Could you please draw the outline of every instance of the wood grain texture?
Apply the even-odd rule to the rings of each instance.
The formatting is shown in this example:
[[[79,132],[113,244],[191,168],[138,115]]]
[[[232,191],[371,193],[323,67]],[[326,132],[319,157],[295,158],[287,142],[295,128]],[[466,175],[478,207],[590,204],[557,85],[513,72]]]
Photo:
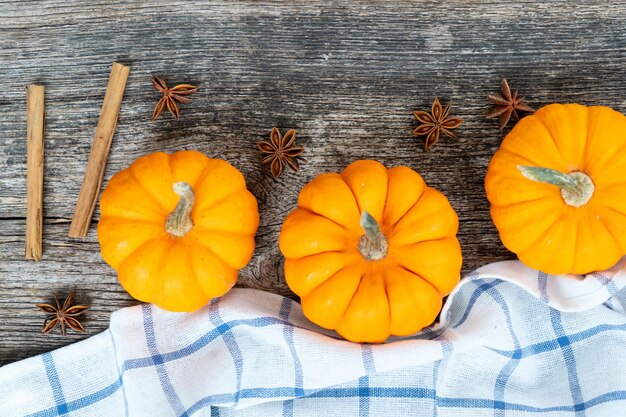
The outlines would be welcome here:
[[[106,329],[111,311],[136,303],[119,287],[114,273],[100,258],[94,225],[100,215],[97,207],[87,239],[75,242],[66,237],[75,199],[79,191],[112,60],[132,66],[103,181],[141,155],[159,150],[197,149],[210,156],[227,159],[243,172],[250,189],[259,200],[261,219],[254,259],[241,273],[239,284],[291,296],[281,271],[282,261],[277,245],[278,231],[285,216],[296,205],[298,190],[319,173],[340,170],[355,159],[374,158],[389,166],[407,165],[422,173],[428,184],[442,190],[459,214],[465,273],[487,262],[514,258],[502,246],[490,218],[482,183],[488,163],[503,137],[494,121],[483,117],[489,108],[485,94],[498,91],[503,76],[536,107],[555,101],[608,105],[626,111],[626,53],[626,3],[520,1],[516,2],[476,1],[419,2],[389,1],[335,2],[194,1],[142,2],[120,0],[83,2],[52,0],[44,1],[0,1],[0,308],[0,363],[6,363],[58,347]],[[46,86],[46,158],[44,192],[44,259],[38,263],[23,260],[26,199],[25,84],[40,83]],[[71,287],[77,287],[77,301],[93,306],[85,316],[87,335],[66,337],[38,334],[43,318],[34,305],[51,300],[54,293],[64,296]],[[276,182],[258,162],[261,156],[254,143],[267,137],[273,127],[298,130],[298,143],[306,147],[300,173],[287,173]],[[423,152],[423,139],[412,138],[415,109],[428,109],[435,96],[445,103],[453,101],[452,113],[463,118],[457,143],[444,138],[429,152]],[[189,104],[182,105],[180,122],[167,115],[154,122],[149,118],[159,96],[150,84],[149,75],[160,74],[171,85],[184,82],[202,86]]]

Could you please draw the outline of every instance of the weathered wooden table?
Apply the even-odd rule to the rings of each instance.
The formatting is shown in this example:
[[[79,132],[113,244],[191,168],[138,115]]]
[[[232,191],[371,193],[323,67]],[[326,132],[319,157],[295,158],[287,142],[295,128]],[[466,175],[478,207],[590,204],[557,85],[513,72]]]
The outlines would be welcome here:
[[[513,258],[501,244],[491,222],[482,182],[489,160],[503,137],[494,121],[483,117],[489,107],[485,94],[498,91],[500,79],[505,76],[536,107],[553,101],[608,105],[626,111],[626,28],[626,3],[536,2],[453,1],[428,3],[397,1],[339,2],[307,1],[279,5],[256,1],[240,2],[166,1],[42,1],[0,1],[0,353],[1,364],[57,348],[106,329],[111,311],[136,303],[118,285],[115,273],[101,259],[95,233],[97,210],[87,240],[67,239],[68,227],[82,179],[112,61],[117,60],[132,67],[105,175],[105,180],[140,156],[158,150],[196,149],[231,162],[243,172],[260,205],[261,219],[254,261],[240,273],[240,285],[290,295],[281,271],[282,260],[276,243],[281,222],[296,203],[299,189],[319,173],[340,170],[355,159],[374,158],[389,166],[405,164],[421,172],[429,184],[445,192],[460,215],[465,273],[488,262]],[[46,87],[46,114],[44,209],[44,258],[39,262],[24,260],[26,191],[25,84],[42,82]],[[298,129],[298,141],[307,148],[300,173],[289,173],[276,182],[259,164],[260,154],[254,143],[267,137],[273,126]],[[435,97],[454,103],[452,112],[464,119],[458,143],[444,138],[429,152],[423,152],[423,140],[412,137],[415,121],[411,111],[428,108]],[[34,304],[51,301],[54,294],[63,295],[76,286],[78,301],[92,306],[85,318],[86,335],[40,334],[43,317]],[[149,82],[150,74],[160,74],[170,83],[187,82],[203,86],[190,103],[182,106],[182,118],[178,122],[168,115],[154,122],[149,119],[158,96]]]

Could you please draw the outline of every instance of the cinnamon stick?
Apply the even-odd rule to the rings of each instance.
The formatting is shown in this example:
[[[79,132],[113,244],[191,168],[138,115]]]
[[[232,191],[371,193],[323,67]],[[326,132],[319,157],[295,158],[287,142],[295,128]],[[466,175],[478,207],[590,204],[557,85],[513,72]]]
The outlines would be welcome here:
[[[44,103],[45,87],[40,85],[28,85],[27,90],[27,201],[26,224],[25,258],[39,261],[42,257],[42,228],[43,218],[42,213],[43,191],[44,155],[43,139],[44,135]]]
[[[93,214],[101,185],[112,139],[115,130],[127,79],[129,74],[129,67],[113,62],[108,84],[104,98],[99,120],[96,130],[83,181],[78,197],[68,236],[76,238],[82,238],[86,237]]]

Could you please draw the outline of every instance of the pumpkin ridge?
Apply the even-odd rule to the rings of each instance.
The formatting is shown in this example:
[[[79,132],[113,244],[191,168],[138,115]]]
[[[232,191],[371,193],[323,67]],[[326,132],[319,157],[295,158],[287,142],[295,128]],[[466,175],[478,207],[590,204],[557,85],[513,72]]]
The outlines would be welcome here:
[[[144,219],[138,218],[140,219],[131,218],[118,215],[107,215],[105,216],[101,216],[100,220],[101,219],[114,220],[127,223],[138,224],[136,223],[143,224],[160,224],[164,222],[160,221]]]
[[[568,118],[571,118],[579,115],[573,115],[570,109],[583,107],[585,109],[584,114],[584,121],[585,129],[584,142],[580,153],[577,157],[578,161],[575,161],[575,168],[571,168],[568,164],[564,164],[568,167],[568,173],[579,171],[586,173],[582,168],[585,164],[586,154],[589,143],[589,111],[590,107],[584,106],[574,103],[569,103],[565,104],[555,104],[562,108]],[[550,130],[547,131],[550,132],[550,137],[555,144],[558,154],[563,156],[564,152],[558,145],[554,136]],[[538,117],[538,120],[547,128],[544,121]],[[551,104],[545,107],[553,106]],[[545,112],[541,112],[540,115],[544,113]]]
[[[417,279],[423,281],[427,285],[433,289],[439,296],[443,298],[445,296],[431,283],[420,275],[407,269],[402,265],[395,266],[404,270],[413,276]],[[392,274],[392,270],[388,270],[383,273],[385,284],[385,290],[389,301],[391,301],[387,288],[389,284],[387,276]],[[389,327],[391,331],[392,315],[391,306],[391,302],[389,302],[390,311],[389,312],[389,321],[390,325]],[[394,336],[396,334],[390,333]],[[420,331],[422,330],[417,330]]]
[[[535,240],[531,241],[530,245],[525,248],[521,249],[516,249],[515,253],[522,254],[530,250],[534,253],[534,246],[539,242],[545,239],[549,235],[551,234],[552,230],[558,223],[563,221],[562,218],[562,214],[559,214],[556,218]],[[539,269],[541,268],[533,267],[535,269]]]
[[[196,209],[192,210],[192,219],[194,216],[194,214],[199,213],[203,213],[208,210],[210,210],[220,205],[225,203],[228,199],[233,197],[235,195],[241,193],[244,189],[238,189],[240,190],[235,190],[226,195],[210,204],[210,205],[204,207],[200,209]],[[246,187],[245,191],[250,192]]]
[[[502,153],[511,155],[514,157],[522,159],[522,160],[527,162],[528,165],[537,166],[541,165],[540,164],[536,162],[531,160],[527,157],[519,154],[519,153],[506,148],[501,148],[502,152]]]
[[[390,240],[394,233],[395,226],[403,220],[413,209],[419,203],[423,196],[430,187],[425,185],[420,195],[413,205],[398,219],[394,223],[390,225],[385,224],[381,225],[381,228],[386,229],[393,229],[389,232],[388,239]],[[385,205],[383,212],[384,214],[387,204],[387,199]]]
[[[157,270],[162,272],[163,267],[173,248],[173,244],[169,244],[166,248],[159,260],[159,264]],[[164,286],[166,281],[159,275],[159,281],[158,279],[160,285],[157,286],[155,291],[153,291],[153,297],[156,293],[157,297],[166,292]],[[166,304],[161,301],[160,299],[158,304],[162,305]]]
[[[616,244],[618,248],[622,249],[622,251],[626,249],[625,245],[623,244],[622,243],[614,233],[612,229],[606,224],[604,219],[601,215],[600,217],[600,221],[605,230],[607,230],[608,233],[612,238]],[[610,206],[606,206],[605,208],[609,210],[619,214],[623,217],[626,217],[626,213],[624,213]]]
[[[315,285],[307,285],[306,288],[291,284],[295,281],[301,281],[300,277],[297,272],[294,274],[290,272],[288,274],[286,266],[284,269],[285,280],[293,292],[302,299],[305,299],[322,287],[326,285],[333,278],[340,274],[342,275],[346,270],[351,269],[358,270],[362,276],[364,272],[363,266],[359,264],[360,260],[356,260],[358,261],[347,263],[329,275],[324,279]],[[284,263],[287,264],[287,261],[297,261],[331,252],[325,252],[320,254],[310,255],[299,258],[290,258]],[[337,254],[342,252],[333,252]]]
[[[448,295],[443,293],[434,285],[434,284],[420,274],[406,267],[405,265],[398,262],[396,266],[404,270],[420,279],[425,282],[429,285],[439,294],[443,297],[443,296]]]
[[[125,264],[134,258],[141,248],[142,251],[146,249],[150,246],[154,245],[164,239],[164,236],[159,238],[153,239],[147,241],[139,247],[123,260],[116,269],[117,271],[122,270]],[[152,297],[138,297],[132,293],[122,284],[124,288],[132,297],[142,301],[149,302],[146,300]],[[121,276],[118,271],[118,277],[119,279]],[[120,279],[120,284],[123,281]]]
[[[548,134],[555,148],[558,152],[558,153],[562,158],[562,151],[559,146],[555,139],[553,134],[546,124],[543,119],[542,119],[536,114],[543,114],[540,108],[536,113],[530,116],[535,118],[543,127]],[[542,109],[546,109],[551,106],[556,107],[562,107],[565,105],[558,103],[546,106]],[[564,166],[567,162],[563,159]]]
[[[593,179],[596,175],[591,175],[591,171],[595,173],[602,179],[602,184],[605,181],[610,181],[612,178],[607,179],[605,175],[601,175],[603,174],[602,170],[596,167],[596,169],[589,169],[589,165],[593,165],[593,160],[592,156],[596,155],[592,155],[585,158],[584,164],[585,168],[583,171]],[[626,142],[620,146],[615,146],[609,154],[605,149],[602,155],[603,162],[607,163],[613,159],[615,159],[616,155],[626,152]]]
[[[196,187],[204,181],[208,175],[210,171],[210,165],[211,164],[207,163],[200,173],[197,178],[191,186],[194,188]]]
[[[302,297],[306,297],[313,291],[321,286],[335,276],[341,272],[347,269],[352,267],[356,267],[359,262],[361,262],[359,259],[358,261],[347,264],[342,267],[341,268],[330,275],[324,280],[314,287],[306,294]],[[364,269],[363,269],[361,273],[361,276],[359,280],[360,283],[360,281],[366,273]],[[345,309],[342,315],[342,317],[344,312],[345,314]],[[308,255],[311,256],[316,256],[314,255]],[[327,252],[322,252],[325,253],[329,253]],[[298,258],[296,259],[300,259],[302,258]],[[347,306],[346,309],[347,311]]]
[[[225,230],[221,230],[210,228],[199,228],[204,232],[211,233],[219,235],[225,235],[238,237],[247,238],[253,236],[253,235],[248,233],[234,232],[229,231]]]
[[[545,238],[546,236],[555,225],[557,222],[561,221],[561,215],[559,215],[550,223],[548,227],[547,227],[540,233],[536,239],[530,241],[530,244],[522,249],[520,249],[516,248],[515,253],[522,252],[526,251],[527,250],[535,245],[541,240]],[[502,231],[498,230],[500,238],[504,243],[504,239],[502,237]]]
[[[329,251],[325,251],[303,256],[296,258],[288,258],[291,260],[300,260],[309,257],[325,254],[331,253],[342,254],[348,254],[350,250],[331,250]],[[339,270],[337,272],[341,271],[343,269],[348,266],[353,266],[359,263],[364,261],[364,259],[359,259],[354,262],[347,264]]]
[[[356,163],[362,161],[355,161],[343,170],[340,175],[341,179],[345,182],[348,188],[353,195],[359,211],[359,216],[365,211],[369,211],[361,207],[361,204],[357,195],[348,182],[344,176],[346,169]],[[387,200],[388,189],[389,181],[388,169],[381,164],[377,161],[371,160],[364,160],[370,162],[374,162],[382,166],[385,172],[386,178],[387,178],[386,185],[385,201],[383,205],[383,210],[381,210],[381,221],[382,219],[382,215],[384,212],[384,207],[386,206]]]
[[[390,252],[397,248],[402,248],[416,244],[431,242],[434,242],[448,239],[452,235],[448,235],[437,238],[421,240],[418,240],[407,243],[397,244],[397,243],[393,245],[392,249],[390,243]],[[391,243],[391,238],[390,241]]]
[[[316,212],[305,207],[297,206],[297,209],[304,211],[323,218],[351,233],[358,237],[362,236],[362,234],[358,234],[352,229],[333,220],[333,219],[329,218],[322,214]],[[324,251],[327,252],[341,252],[339,251]],[[323,253],[325,252],[321,252],[319,253]]]
[[[575,245],[574,252],[571,265],[567,268],[568,272],[569,270],[573,270],[576,268],[574,268],[577,262],[578,256],[581,249],[580,245]],[[580,237],[581,233],[581,225],[580,221],[575,221],[573,227],[576,227],[575,238],[575,242],[579,242],[581,241]],[[583,215],[587,215],[586,211]],[[575,214],[579,215],[579,212]]]
[[[584,121],[585,129],[584,142],[582,148],[582,154],[581,152],[578,168],[577,170],[582,172],[588,176],[589,176],[593,184],[593,178],[586,171],[583,167],[585,167],[585,161],[589,144],[590,139],[589,132],[589,107],[583,106],[585,111],[584,112]],[[581,105],[571,103],[572,108],[580,106]]]
[[[504,209],[521,205],[532,205],[541,200],[551,200],[551,197],[539,197],[541,198],[526,201],[522,201],[506,205],[491,205],[490,209],[490,213],[499,235],[501,241],[503,242],[509,239],[504,239],[502,235],[508,235],[511,231],[515,232],[519,226],[515,224],[506,228],[504,228],[499,221],[494,220],[502,215],[494,215],[494,209]],[[546,231],[550,230],[554,224],[560,221],[561,215],[560,211],[565,207],[559,205],[559,212],[551,211],[555,213],[554,217],[545,228],[535,239],[529,240],[529,243],[521,249],[519,251],[525,250],[534,245],[545,236]],[[508,249],[510,247],[505,244]]]
[[[514,156],[525,160],[532,165],[541,166],[546,165],[542,163],[530,160],[528,156],[523,155],[509,148],[509,143],[514,143],[521,140],[517,131],[524,127],[522,125],[529,123],[526,121],[531,120],[539,122],[548,137],[549,136],[555,155],[558,159],[557,161],[563,166],[567,166],[567,165],[557,144],[551,132],[542,120],[534,114],[522,118],[514,128],[505,137],[501,142],[498,152],[500,151],[504,151]],[[515,132],[517,136],[508,136]],[[543,156],[539,155],[540,159]]]
[[[419,204],[423,203],[422,200],[423,196],[429,193],[434,192],[440,194],[449,205],[445,208],[450,210],[456,217],[456,230],[454,234],[458,233],[459,224],[458,215],[450,203],[448,199],[444,194],[437,190],[431,187],[425,186],[422,193],[414,205],[396,222],[387,235],[388,240],[390,243],[397,236],[398,232],[397,227],[406,216]],[[449,234],[445,234],[447,235],[437,238],[414,241],[411,243],[417,243],[430,241],[439,240],[449,237]],[[443,211],[440,207],[438,211]],[[408,244],[398,245],[403,246]],[[434,213],[429,213],[430,215]]]
[[[417,278],[422,280],[423,281],[435,290],[438,294],[442,295],[442,297],[444,296],[431,282],[424,278],[423,277],[423,276],[412,271],[411,271],[402,265],[398,263],[397,267],[403,269]],[[386,271],[384,275],[389,274],[392,272]]]
[[[534,203],[535,203],[541,200],[547,199],[551,199],[553,197],[549,196],[543,196],[535,198],[528,200],[524,200],[516,201],[515,203],[505,204],[491,204],[492,207],[497,208],[502,208],[511,207],[519,204]]]
[[[192,282],[197,288],[198,286],[204,295],[205,297],[210,299],[215,297],[213,294],[208,294],[205,290],[204,286],[200,285],[198,275],[193,265],[192,257],[190,253],[187,253],[187,256],[185,256],[187,265],[190,275]],[[184,242],[186,252],[189,250],[187,242]],[[193,308],[194,311],[198,308]],[[201,306],[197,307],[200,308]]]
[[[586,130],[586,137],[587,139],[585,143],[584,154],[583,167],[581,167],[584,172],[591,177],[593,182],[593,176],[588,172],[589,164],[588,158],[590,153],[589,150],[590,146],[589,142],[592,137],[591,134],[591,129],[592,123],[589,123],[589,119],[590,113],[592,107],[587,109]],[[613,157],[613,155],[610,156]]]
[[[121,269],[124,263],[129,259],[135,257],[138,252],[144,249],[157,241],[158,241],[164,238],[164,236],[159,236],[152,239],[147,240],[145,241],[134,250],[126,256],[116,269],[117,270]],[[109,263],[109,262],[105,260],[105,262]]]
[[[216,253],[202,241],[198,239],[194,238],[187,237],[187,239],[191,239],[195,243],[203,247],[215,257],[222,261],[226,265],[238,271],[241,269],[229,263]],[[211,230],[211,233],[232,235],[244,237],[251,237],[250,235],[246,235],[241,233],[235,233],[225,232],[217,233]],[[209,230],[207,229],[201,229],[204,230]]]
[[[608,205],[606,205],[605,208],[610,210],[621,215],[621,216],[626,217],[626,212],[620,210],[612,206]]]
[[[522,160],[527,162],[527,165],[541,167],[547,165],[540,162],[534,161],[525,156],[519,154],[519,153],[506,148],[507,147],[503,147],[498,150],[500,151],[501,149],[502,153],[513,155],[512,156],[514,157],[522,159]],[[562,161],[563,165],[565,165],[565,161]],[[504,168],[508,168],[507,164],[506,166],[505,164]]]
[[[189,258],[192,268],[194,268],[194,272],[198,286],[202,288],[204,293],[208,298],[206,299],[211,299],[222,295],[229,291],[229,289],[233,287],[237,281],[238,277],[238,270],[230,266],[219,257],[215,257],[212,253],[207,251],[206,254],[211,257],[210,262],[216,262],[227,272],[235,272],[234,281],[223,276],[221,277],[219,282],[223,284],[225,288],[229,288],[224,292],[207,292],[211,289],[204,289],[206,284],[214,275],[210,275],[207,280],[202,278],[197,271],[202,268],[196,268],[194,263],[197,258],[198,247],[203,251],[206,251],[204,246],[193,247],[190,253]],[[191,246],[188,241],[185,245]],[[209,263],[206,261],[201,261],[204,262]]]
[[[391,335],[392,312],[391,303],[391,299],[389,295],[388,284],[389,284],[384,271],[380,271],[383,273],[380,273],[381,277],[383,281],[383,286],[385,294],[385,298],[387,299],[387,312],[388,320],[387,324],[389,333]]]
[[[361,275],[360,278],[359,284],[356,289],[351,299],[343,313],[337,323],[335,330],[340,335],[345,338],[345,336],[340,332],[339,328],[342,327],[343,322],[346,318],[346,314],[350,309],[355,301],[357,295],[361,289],[361,287],[366,279],[368,279],[368,273],[364,271]],[[387,299],[387,304],[389,303],[387,294],[385,288],[385,292]],[[389,332],[385,338],[385,339],[389,336]],[[387,325],[389,328],[389,321]],[[379,341],[374,343],[379,343]],[[365,341],[362,342],[365,343]]]
[[[131,165],[132,166],[127,168],[129,172],[130,176],[130,178],[138,184],[140,188],[144,190],[146,195],[148,195],[153,202],[159,207],[163,210],[164,214],[170,213],[168,211],[168,210],[156,196],[147,188],[143,185],[132,169],[129,169],[133,166]]]
[[[626,187],[626,180],[618,178],[614,180],[609,178],[601,178],[600,184],[596,185],[596,190],[600,192],[606,192],[610,190],[615,187],[622,187],[622,188]],[[593,182],[594,177],[590,176]]]
[[[204,167],[193,185],[194,187],[199,185],[206,180],[210,172],[212,167],[210,163],[210,159],[208,157],[207,159],[207,163],[205,167]],[[227,161],[224,161],[227,165],[235,170],[237,169],[231,164]],[[233,191],[235,192],[240,191],[244,188],[246,188],[245,185],[245,178],[244,180],[244,185],[245,186],[240,189],[236,190]]]

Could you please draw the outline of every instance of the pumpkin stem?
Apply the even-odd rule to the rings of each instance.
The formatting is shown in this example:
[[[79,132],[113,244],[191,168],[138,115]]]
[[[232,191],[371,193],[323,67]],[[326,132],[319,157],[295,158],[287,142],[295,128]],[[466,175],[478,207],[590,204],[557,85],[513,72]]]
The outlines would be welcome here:
[[[561,195],[566,204],[577,208],[586,205],[593,195],[595,188],[593,181],[588,175],[580,171],[576,171],[566,174],[553,169],[539,167],[521,166],[517,166],[523,176],[531,180],[551,184],[560,187],[561,191]]]
[[[181,237],[188,233],[192,229],[193,225],[190,215],[195,201],[195,197],[192,188],[188,183],[180,181],[173,184],[173,191],[181,197],[175,209],[168,216],[165,223],[165,230],[171,235],[177,237]]]
[[[360,223],[365,232],[359,242],[359,249],[362,255],[365,259],[374,261],[382,259],[386,256],[388,247],[387,239],[381,231],[378,222],[366,211],[364,211],[361,216]]]

